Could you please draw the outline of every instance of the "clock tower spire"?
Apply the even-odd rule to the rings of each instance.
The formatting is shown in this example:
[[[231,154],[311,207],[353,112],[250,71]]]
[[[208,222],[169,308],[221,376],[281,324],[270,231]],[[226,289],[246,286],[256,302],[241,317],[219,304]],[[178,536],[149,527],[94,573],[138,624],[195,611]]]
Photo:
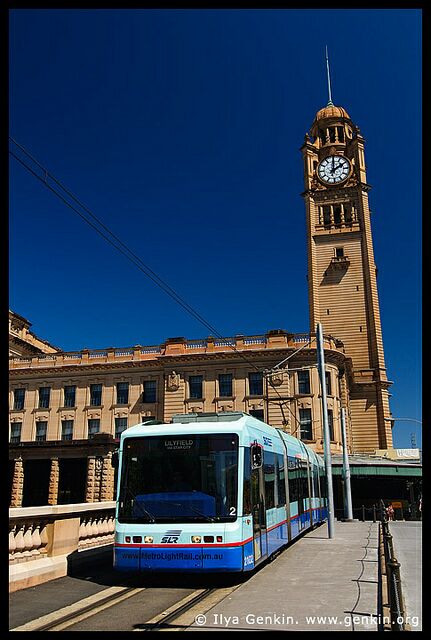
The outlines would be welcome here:
[[[326,62],[327,72],[328,92],[328,102],[327,106],[333,106],[331,91],[330,71],[329,68],[328,50],[326,45]]]
[[[328,56],[327,63],[329,101],[326,107],[318,111],[301,149],[304,163],[304,196],[307,224],[309,308],[310,318],[310,330],[314,332],[319,321],[325,332],[343,341],[346,355],[352,359],[353,377],[351,381],[349,402],[353,451],[371,451],[392,446],[388,388],[390,384],[386,374],[377,288],[377,271],[374,259],[368,194],[371,187],[367,182],[365,159],[365,140],[345,109],[332,103]]]

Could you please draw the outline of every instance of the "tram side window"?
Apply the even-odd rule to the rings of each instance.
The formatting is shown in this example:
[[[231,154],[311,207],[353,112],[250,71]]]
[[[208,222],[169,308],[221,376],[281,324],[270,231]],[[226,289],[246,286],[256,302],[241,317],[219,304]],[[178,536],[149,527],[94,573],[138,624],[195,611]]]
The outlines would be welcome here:
[[[301,463],[300,466],[299,474],[300,478],[300,486],[299,488],[301,497],[309,497],[308,476],[307,471],[307,467],[306,463]]]
[[[312,474],[313,494],[314,498],[318,498],[319,496],[318,475],[318,467],[314,464],[312,464]]]
[[[289,492],[290,502],[297,502],[299,497],[299,493],[298,460],[290,455],[288,458],[288,472]]]
[[[243,515],[247,515],[251,514],[252,510],[251,505],[251,469],[250,448],[245,446],[244,451],[244,467],[243,490]]]
[[[266,509],[270,509],[275,507],[275,485],[276,477],[275,475],[274,452],[270,451],[264,451],[264,468],[265,490],[265,497]]]
[[[277,479],[278,499],[276,502],[276,506],[284,506],[286,503],[286,490],[285,481],[284,460],[284,456],[281,454],[276,454],[276,465]]]

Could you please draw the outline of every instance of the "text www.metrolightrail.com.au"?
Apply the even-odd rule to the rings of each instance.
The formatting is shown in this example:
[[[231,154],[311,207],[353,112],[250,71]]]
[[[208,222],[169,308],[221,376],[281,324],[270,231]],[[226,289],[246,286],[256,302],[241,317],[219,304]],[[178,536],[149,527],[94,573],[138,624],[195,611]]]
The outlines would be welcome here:
[[[309,626],[336,626],[345,628],[359,626],[376,626],[381,624],[390,625],[390,618],[385,616],[371,615],[356,615],[352,614],[344,617],[334,616],[305,616],[301,619],[296,619],[291,616],[284,614],[257,615],[251,613],[246,615],[236,616],[235,615],[229,616],[217,613],[209,615],[200,614],[195,617],[195,623],[200,626],[212,626],[228,628],[238,626],[244,627],[244,625],[257,627],[261,626],[282,627],[295,626],[299,624]],[[420,624],[418,616],[408,616],[404,619],[399,618],[398,623],[403,623],[408,624],[412,627],[416,627]]]
[[[221,554],[200,552],[199,553],[193,552],[173,551],[175,552],[155,551],[143,551],[140,557],[145,560],[153,560],[174,561],[183,560],[181,561],[202,560],[221,560],[223,556]]]

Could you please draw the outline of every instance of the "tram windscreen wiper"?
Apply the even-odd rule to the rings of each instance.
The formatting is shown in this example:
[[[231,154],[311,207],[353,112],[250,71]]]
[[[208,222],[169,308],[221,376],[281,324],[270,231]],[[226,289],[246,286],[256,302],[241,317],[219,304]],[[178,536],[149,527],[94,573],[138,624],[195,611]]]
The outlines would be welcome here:
[[[163,503],[173,505],[177,507],[187,507],[191,510],[193,511],[200,516],[211,522],[216,522],[215,518],[212,517],[206,514],[198,509],[187,502],[176,502],[163,500]]]
[[[129,488],[125,486],[123,492],[123,500],[125,499],[125,495],[129,496],[131,500],[129,505],[134,509],[132,510],[138,509],[142,515],[146,515],[151,523],[155,523],[156,520],[153,514],[146,509],[140,501],[136,501],[136,497]]]
[[[189,504],[185,505],[200,516],[204,517],[206,519],[211,522],[215,522],[215,519],[212,517],[206,514],[193,506]]]
[[[141,504],[138,501],[137,505],[135,502],[134,506],[137,506],[140,511],[144,514],[147,515],[150,520],[151,523],[155,523],[156,521],[155,517]]]

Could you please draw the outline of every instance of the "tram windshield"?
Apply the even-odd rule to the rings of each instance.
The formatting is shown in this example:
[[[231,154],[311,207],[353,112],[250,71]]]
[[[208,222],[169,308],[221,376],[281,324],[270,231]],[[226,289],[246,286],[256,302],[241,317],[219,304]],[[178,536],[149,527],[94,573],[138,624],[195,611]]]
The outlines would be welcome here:
[[[234,521],[237,516],[238,454],[238,436],[234,434],[188,434],[182,435],[152,436],[140,438],[126,438],[124,442],[119,499],[118,521],[123,522],[221,522]]]

